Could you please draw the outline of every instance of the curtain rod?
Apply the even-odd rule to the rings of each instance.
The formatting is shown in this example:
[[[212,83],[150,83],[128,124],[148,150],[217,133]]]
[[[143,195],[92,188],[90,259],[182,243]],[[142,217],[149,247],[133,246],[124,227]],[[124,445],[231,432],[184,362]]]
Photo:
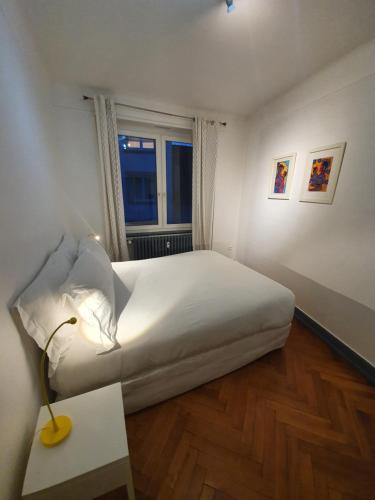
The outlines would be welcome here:
[[[183,118],[188,119],[195,120],[195,118],[190,116],[181,115],[150,109],[122,103],[116,102],[114,103],[117,105],[122,106],[138,110],[156,113],[168,116]],[[83,95],[83,100],[93,100],[93,97]],[[225,122],[218,122],[221,126],[225,126],[228,124]],[[211,121],[214,122],[214,120]]]

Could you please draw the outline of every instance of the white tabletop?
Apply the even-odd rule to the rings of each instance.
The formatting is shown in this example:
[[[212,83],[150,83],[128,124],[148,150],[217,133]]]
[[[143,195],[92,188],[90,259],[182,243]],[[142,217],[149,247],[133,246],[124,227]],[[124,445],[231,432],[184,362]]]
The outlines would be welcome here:
[[[23,496],[39,491],[72,479],[128,456],[128,452],[121,387],[120,382],[106,387],[55,403],[52,406],[55,416],[62,415],[69,415],[74,423],[70,436],[58,446],[51,448],[44,447],[39,440],[39,432],[35,434],[31,450],[23,488]],[[39,415],[36,430],[39,431],[50,418],[47,408],[42,406]]]

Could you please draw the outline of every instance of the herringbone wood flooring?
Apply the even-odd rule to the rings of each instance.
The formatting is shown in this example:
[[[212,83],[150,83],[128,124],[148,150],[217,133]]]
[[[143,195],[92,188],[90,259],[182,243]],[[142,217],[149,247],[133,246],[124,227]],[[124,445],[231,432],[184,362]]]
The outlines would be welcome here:
[[[178,397],[127,417],[126,422],[137,500],[199,500],[253,500],[273,499],[324,500],[375,499],[375,388],[368,385],[357,372],[337,356],[321,341],[295,320],[291,334],[284,349],[273,352],[237,371]],[[102,497],[102,500],[116,500],[125,497],[124,488]]]

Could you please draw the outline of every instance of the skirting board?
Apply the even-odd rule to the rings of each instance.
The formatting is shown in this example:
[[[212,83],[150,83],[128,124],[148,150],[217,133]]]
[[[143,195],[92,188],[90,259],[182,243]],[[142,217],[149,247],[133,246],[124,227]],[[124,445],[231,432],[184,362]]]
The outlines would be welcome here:
[[[295,310],[295,317],[311,331],[325,342],[339,355],[347,361],[361,373],[371,385],[375,385],[375,367],[334,336],[327,330],[304,312],[296,307]]]

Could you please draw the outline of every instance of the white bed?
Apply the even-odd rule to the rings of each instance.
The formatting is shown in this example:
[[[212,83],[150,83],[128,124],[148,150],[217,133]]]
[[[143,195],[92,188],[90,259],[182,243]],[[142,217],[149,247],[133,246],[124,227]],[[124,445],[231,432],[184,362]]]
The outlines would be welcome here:
[[[121,380],[124,393],[125,410],[129,413],[151,405],[223,375],[248,363],[272,350],[282,347],[288,335],[294,310],[294,296],[288,289],[260,274],[215,252],[200,251],[149,260],[113,263],[118,321],[117,339],[119,348],[98,356],[94,345],[80,335],[76,335],[68,352],[60,362],[50,382],[60,399],[84,392]]]

